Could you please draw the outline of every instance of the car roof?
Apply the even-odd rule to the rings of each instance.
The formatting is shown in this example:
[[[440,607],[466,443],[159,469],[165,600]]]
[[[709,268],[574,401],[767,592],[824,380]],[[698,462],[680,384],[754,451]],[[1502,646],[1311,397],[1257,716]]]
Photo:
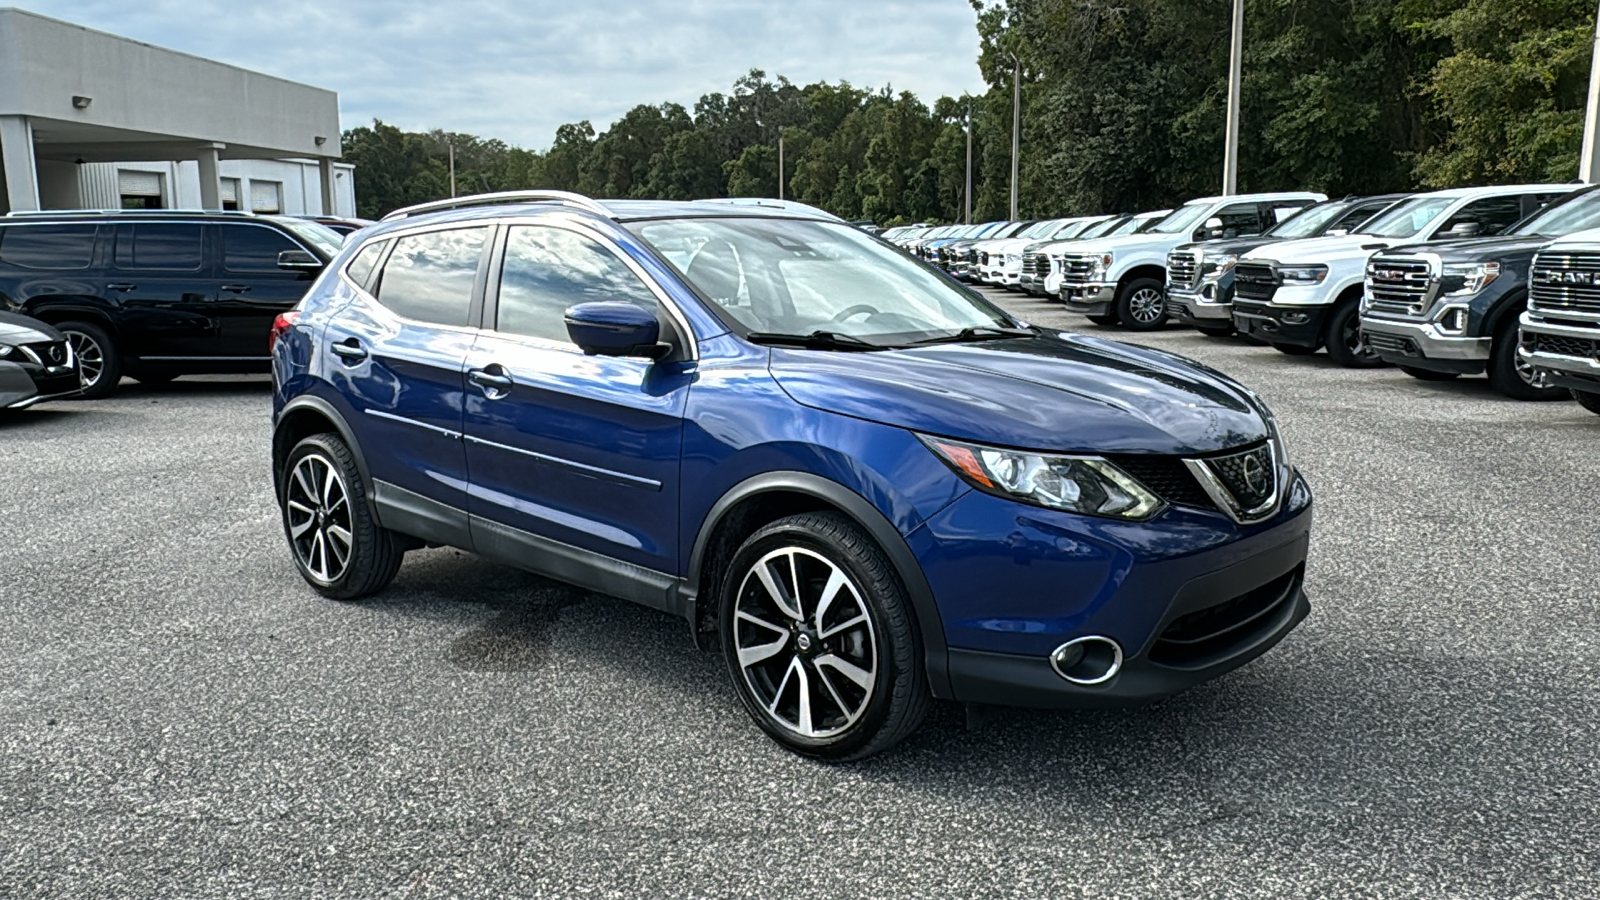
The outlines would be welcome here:
[[[1455,199],[1461,199],[1517,193],[1538,192],[1570,192],[1578,190],[1586,186],[1578,183],[1567,183],[1563,184],[1519,184],[1445,189],[1431,192],[1419,192],[1409,196],[1413,198],[1433,197]]]
[[[1211,204],[1226,201],[1238,201],[1249,202],[1253,201],[1268,202],[1275,200],[1294,200],[1312,198],[1321,198],[1326,199],[1325,195],[1316,192],[1304,191],[1249,193],[1244,194],[1211,196],[1192,199],[1182,205],[1188,206],[1192,205]]]

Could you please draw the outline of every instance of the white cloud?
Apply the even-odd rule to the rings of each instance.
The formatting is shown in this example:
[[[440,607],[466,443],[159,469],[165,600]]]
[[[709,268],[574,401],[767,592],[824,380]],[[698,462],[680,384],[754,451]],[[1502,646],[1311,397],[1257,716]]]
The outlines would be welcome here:
[[[419,0],[141,0],[23,0],[32,11],[108,32],[339,91],[346,128],[379,118],[407,129],[445,128],[535,148],[548,147],[558,125],[587,118],[601,129],[634,105],[674,101],[689,107],[704,93],[729,91],[735,79],[753,67],[801,83],[846,80],[858,86],[912,91],[930,103],[940,95],[982,90],[974,14],[966,0],[673,0],[458,0],[449,4]]]

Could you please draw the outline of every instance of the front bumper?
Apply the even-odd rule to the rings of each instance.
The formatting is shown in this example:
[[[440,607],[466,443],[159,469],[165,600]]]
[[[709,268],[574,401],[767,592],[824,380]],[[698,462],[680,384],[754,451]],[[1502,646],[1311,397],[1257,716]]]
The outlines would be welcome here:
[[[1518,350],[1519,358],[1546,373],[1550,383],[1560,387],[1592,393],[1600,393],[1600,321],[1591,326],[1559,324],[1546,321],[1525,311],[1519,321],[1521,340]],[[1560,349],[1538,349],[1558,344]],[[1541,341],[1540,337],[1557,339]]]
[[[1121,523],[1034,509],[976,492],[964,496],[910,536],[943,617],[948,645],[948,670],[954,699],[971,703],[1058,708],[1136,705],[1170,695],[1244,665],[1274,646],[1306,616],[1310,605],[1302,589],[1312,516],[1310,493],[1296,474],[1291,501],[1269,522],[1240,527],[1218,514],[1172,506],[1149,523]],[[1125,654],[1121,670],[1103,685],[1079,685],[1058,676],[1048,661],[1052,649],[1088,634],[1116,640]]]
[[[1482,373],[1486,369],[1492,346],[1492,338],[1446,335],[1432,322],[1408,321],[1362,316],[1361,329],[1369,346],[1388,363],[1436,371],[1466,374]]]
[[[1088,283],[1084,284],[1064,282],[1061,287],[1061,297],[1070,311],[1086,315],[1108,315],[1115,300],[1116,284]]]
[[[1206,326],[1230,323],[1233,316],[1233,309],[1231,301],[1220,301],[1208,298],[1203,294],[1177,288],[1169,284],[1166,290],[1166,311],[1170,317],[1184,324]]]
[[[72,397],[82,392],[78,373],[74,370],[63,372],[53,372],[37,366],[0,362],[0,409],[22,409],[47,401]]]
[[[1286,305],[1243,300],[1236,297],[1232,306],[1234,324],[1241,334],[1275,344],[1285,344],[1315,348],[1321,346],[1325,323],[1331,311],[1331,306]]]

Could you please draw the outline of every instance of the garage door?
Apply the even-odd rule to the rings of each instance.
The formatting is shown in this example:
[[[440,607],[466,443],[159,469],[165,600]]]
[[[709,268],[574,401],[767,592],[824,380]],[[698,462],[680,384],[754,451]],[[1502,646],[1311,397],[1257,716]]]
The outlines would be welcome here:
[[[224,209],[238,209],[239,180],[235,178],[221,178],[220,183],[220,199],[225,205]],[[233,204],[231,207],[225,204]]]
[[[119,193],[123,196],[148,197],[160,198],[162,192],[162,182],[160,173],[129,170],[118,170]]]
[[[250,185],[251,211],[259,213],[280,213],[282,209],[282,186],[280,182],[261,181],[251,180]]]

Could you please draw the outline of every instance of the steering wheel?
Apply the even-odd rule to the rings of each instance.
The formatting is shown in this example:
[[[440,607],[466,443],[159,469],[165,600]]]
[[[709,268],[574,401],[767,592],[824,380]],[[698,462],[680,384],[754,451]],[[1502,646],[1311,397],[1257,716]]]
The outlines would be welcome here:
[[[881,314],[880,310],[868,304],[856,304],[842,311],[830,319],[830,324],[841,323],[850,318],[857,315],[867,314],[876,315]]]

